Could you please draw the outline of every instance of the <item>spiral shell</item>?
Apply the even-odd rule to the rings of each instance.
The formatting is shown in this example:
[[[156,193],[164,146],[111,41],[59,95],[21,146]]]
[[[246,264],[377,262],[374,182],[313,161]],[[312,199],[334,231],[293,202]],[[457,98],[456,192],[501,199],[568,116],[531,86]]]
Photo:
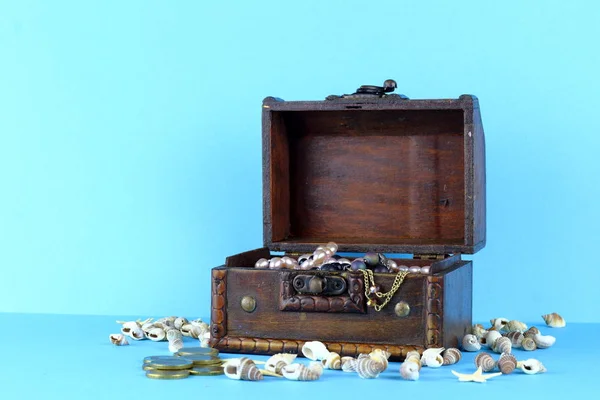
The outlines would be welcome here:
[[[485,343],[489,349],[494,349],[496,341],[503,336],[496,330],[489,330],[485,337]]]
[[[126,322],[120,321],[116,321],[122,324],[121,333],[135,340],[141,340],[146,338],[145,332],[141,328],[143,324],[141,324],[136,321],[130,321]],[[144,324],[146,323],[148,322],[144,322]]]
[[[522,322],[515,320],[511,320],[504,325],[501,330],[504,332],[523,332],[527,330],[528,328],[526,324]]]
[[[420,364],[410,360],[407,360],[401,364],[400,369],[400,374],[403,379],[407,380],[411,380],[415,381],[419,379],[420,374],[419,373],[420,368]]]
[[[129,345],[129,343],[126,338],[127,337],[123,334],[112,334],[108,336],[111,342],[111,343],[117,346],[122,346]]]
[[[342,366],[342,371],[347,372],[355,372],[356,370],[356,365],[357,361],[355,358],[351,357],[343,357],[341,358]]]
[[[166,338],[169,342],[177,338],[181,339],[182,337],[182,335],[180,331],[174,328],[168,328],[170,329],[166,330]]]
[[[155,328],[150,329],[147,334],[147,338],[153,341],[162,341],[166,339],[166,335],[165,331],[161,328],[157,327],[153,327]]]
[[[451,365],[457,363],[461,358],[462,356],[461,351],[455,348],[450,348],[446,350],[445,350],[443,354],[442,353],[443,359],[443,365]]]
[[[524,337],[523,333],[519,332],[510,332],[506,334],[506,337],[511,340],[512,347],[515,348],[520,348]]]
[[[238,359],[233,359],[227,362],[224,367],[224,372],[227,377],[231,379],[253,381],[263,380],[263,375],[257,367],[253,361],[246,357],[243,357]]]
[[[280,353],[272,356],[266,360],[265,365],[265,370],[279,374],[281,374],[282,368],[290,364],[295,360],[296,356],[295,354],[288,354]]]
[[[554,328],[558,328],[565,327],[566,325],[564,318],[557,313],[553,313],[549,314],[541,315],[547,325]]]
[[[388,358],[390,357],[391,353],[387,351],[379,349],[374,349],[369,355],[370,358],[382,363],[384,366],[384,370],[388,368],[389,363],[388,362]]]
[[[481,341],[484,338],[488,331],[480,324],[474,324],[472,328],[471,333],[477,337],[477,339]]]
[[[500,330],[510,321],[506,318],[494,318],[496,319],[491,319],[490,322],[495,329],[498,330]]]
[[[524,350],[528,351],[532,351],[537,349],[537,346],[533,338],[534,337],[526,337],[522,340],[521,344],[521,348]]]
[[[189,323],[189,321],[184,317],[178,317],[173,321],[173,325],[176,329],[180,329],[185,325]]]
[[[409,351],[406,356],[405,361],[406,362],[411,361],[417,364],[418,365],[418,369],[420,370],[422,366],[421,361],[421,355],[416,351]]]
[[[495,345],[493,350],[498,353],[511,353],[512,349],[512,343],[510,339],[506,337],[501,337],[496,340]]]
[[[513,372],[517,366],[517,359],[511,354],[503,353],[500,357],[497,363],[499,370],[504,374],[509,374]]]
[[[475,335],[471,334],[468,334],[463,337],[462,343],[462,347],[464,351],[471,352],[475,352],[480,350],[481,349],[481,345],[479,341]]]
[[[176,338],[172,340],[170,340],[168,345],[168,349],[171,353],[175,353],[179,351],[184,346],[182,338]]]
[[[484,352],[480,352],[482,353],[477,354],[474,360],[475,362],[476,367],[481,367],[483,372],[487,372],[491,371],[496,367],[496,363],[492,356],[488,353]]]
[[[517,363],[519,364],[516,366],[521,369],[525,374],[534,375],[532,374],[543,373],[547,371],[547,370],[543,364],[539,360],[535,359],[528,359]]]
[[[528,333],[538,334],[540,333],[539,329],[537,327],[533,326],[529,328],[525,333],[530,332]]]
[[[324,359],[322,360],[322,364],[324,368],[329,369],[340,370],[341,368],[341,358],[339,354],[335,352],[330,352],[328,356]]]
[[[370,379],[378,377],[381,372],[385,369],[383,363],[377,361],[369,357],[363,358],[358,360],[356,366],[356,371],[361,378]]]
[[[329,352],[326,347],[322,342],[316,341],[311,341],[305,343],[302,348],[301,351],[304,356],[310,360],[319,361],[323,360],[327,358],[329,354]]]
[[[550,335],[542,335],[538,333],[533,336],[533,339],[537,347],[537,348],[542,349],[548,348],[552,346],[555,342],[556,338]]]
[[[195,339],[198,339],[206,332],[207,328],[205,328],[202,326],[195,325],[191,325],[191,327],[189,330],[190,336]]]
[[[286,379],[300,381],[311,381],[319,379],[320,375],[319,372],[304,365],[296,363],[285,366],[281,371],[282,374]]]

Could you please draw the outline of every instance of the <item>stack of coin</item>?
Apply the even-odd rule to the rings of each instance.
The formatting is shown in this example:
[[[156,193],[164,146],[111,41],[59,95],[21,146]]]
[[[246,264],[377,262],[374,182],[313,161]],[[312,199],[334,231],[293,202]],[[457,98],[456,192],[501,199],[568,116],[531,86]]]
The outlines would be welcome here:
[[[223,374],[222,360],[218,356],[219,352],[215,349],[198,347],[182,349],[173,356],[150,356],[145,358],[143,368],[146,372],[147,378],[160,379],[180,379],[188,377],[190,374],[195,375],[206,376]]]

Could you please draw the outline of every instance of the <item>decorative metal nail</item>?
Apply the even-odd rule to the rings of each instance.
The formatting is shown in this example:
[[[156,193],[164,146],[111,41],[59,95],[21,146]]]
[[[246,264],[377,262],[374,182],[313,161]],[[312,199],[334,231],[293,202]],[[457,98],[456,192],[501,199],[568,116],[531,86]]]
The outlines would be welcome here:
[[[395,312],[398,317],[407,317],[410,312],[410,308],[408,304],[404,301],[399,301],[395,306]]]
[[[244,296],[241,301],[241,306],[243,310],[249,313],[251,313],[255,310],[256,306],[256,301],[254,297],[250,296]]]

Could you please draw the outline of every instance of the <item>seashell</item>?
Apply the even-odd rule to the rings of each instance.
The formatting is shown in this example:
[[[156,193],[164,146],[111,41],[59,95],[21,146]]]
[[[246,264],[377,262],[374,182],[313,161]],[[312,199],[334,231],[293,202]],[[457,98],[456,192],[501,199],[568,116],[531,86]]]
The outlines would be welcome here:
[[[549,314],[541,315],[547,325],[554,328],[558,328],[565,327],[566,325],[564,318],[557,313],[553,313]]]
[[[532,351],[537,349],[537,346],[533,337],[524,337],[524,338],[521,343],[521,348],[524,350],[528,351]]]
[[[496,318],[490,320],[491,325],[497,330],[501,330],[504,326],[506,324],[510,321],[509,320],[505,318]]]
[[[126,322],[122,321],[116,321],[122,325],[121,333],[135,340],[141,340],[146,338],[144,331],[141,327],[149,321],[145,321],[143,325],[136,321],[130,321]]]
[[[519,332],[509,332],[506,336],[507,338],[511,340],[512,347],[515,348],[520,348],[524,337],[523,333]]]
[[[162,341],[166,339],[166,334],[163,328],[155,327],[151,329],[150,329],[146,335],[148,339],[152,340],[153,341]]]
[[[529,328],[526,333],[529,332],[535,334],[539,334],[540,332],[538,328],[534,326],[533,326]]]
[[[451,365],[457,363],[461,358],[462,356],[461,351],[455,348],[450,348],[446,350],[445,350],[442,356],[443,356],[443,365]]]
[[[444,360],[441,354],[429,354],[424,357],[421,358],[421,361],[422,365],[429,367],[436,368],[440,367],[444,364]]]
[[[178,352],[180,349],[184,347],[183,341],[182,338],[176,338],[174,339],[169,341],[168,348],[169,352],[174,353]]]
[[[411,380],[415,381],[419,379],[420,364],[412,361],[407,360],[401,364],[400,369],[400,374],[403,379],[407,380]]]
[[[200,343],[200,347],[206,348],[210,347],[209,343],[210,339],[210,332],[208,329],[203,335],[198,338]]]
[[[548,348],[552,346],[555,342],[556,338],[550,335],[542,335],[539,333],[533,336],[533,339],[537,347],[537,348],[542,349]]]
[[[480,350],[481,349],[481,345],[479,341],[475,335],[471,334],[468,334],[463,337],[462,344],[463,351],[464,350],[470,352],[476,352]]]
[[[129,345],[129,343],[126,338],[127,337],[123,334],[119,333],[120,334],[113,334],[109,335],[109,340],[110,338],[111,343],[117,346],[122,346]]]
[[[192,325],[189,331],[191,337],[195,339],[197,339],[201,337],[208,329],[203,327],[204,326]]]
[[[328,356],[324,359],[322,360],[322,364],[324,368],[329,369],[341,370],[341,358],[339,354],[335,352],[330,352]]]
[[[260,258],[255,264],[255,268],[268,268],[269,266],[269,260],[268,260],[264,258]]]
[[[391,353],[387,351],[380,349],[374,349],[369,355],[370,358],[382,363],[384,366],[384,370],[388,368],[389,362],[388,364],[388,360],[391,355]]]
[[[318,361],[310,361],[309,364],[309,369],[315,373],[320,377],[322,374],[324,369],[322,363]]]
[[[476,324],[475,326],[474,324],[471,330],[472,334],[476,336],[477,339],[481,341],[482,338],[484,338],[488,331],[480,324]]]
[[[311,341],[305,343],[302,348],[302,354],[308,359],[316,361],[320,361],[327,358],[329,354],[329,352],[326,347],[322,342],[316,341]]]
[[[496,363],[495,361],[490,354],[485,352],[482,352],[477,354],[474,360],[477,368],[481,367],[483,372],[487,372],[491,371],[496,367]]]
[[[225,363],[224,368],[224,373],[227,377],[231,379],[251,381],[257,381],[263,379],[263,375],[253,361],[246,357],[242,357],[238,359],[233,359]]]
[[[176,329],[180,329],[185,325],[189,323],[189,321],[184,317],[178,317],[173,321],[173,325]]]
[[[166,337],[168,341],[172,341],[177,338],[182,339],[182,335],[183,336],[180,331],[174,328],[169,328],[171,329],[166,330]]]
[[[511,354],[503,353],[500,357],[497,363],[497,365],[502,374],[509,374],[513,372],[517,366],[517,359]]]
[[[341,358],[342,366],[342,371],[347,372],[355,372],[356,370],[356,365],[357,361],[355,358],[351,357],[343,357]]]
[[[357,358],[359,360],[363,358],[369,358],[369,354],[364,353],[360,353]]]
[[[502,354],[503,353],[511,353],[512,349],[512,343],[510,339],[506,337],[499,337],[495,342],[495,344],[493,350],[498,353]]]
[[[381,372],[385,369],[383,363],[367,357],[368,358],[362,358],[357,361],[356,371],[360,377],[366,379],[370,379],[377,378]]]
[[[281,374],[281,369],[287,365],[291,364],[296,358],[296,354],[290,354],[280,353],[272,356],[265,362],[265,369],[268,371],[278,373],[276,374]]]
[[[147,322],[141,326],[142,329],[145,333],[147,335],[149,331],[155,327],[163,328],[164,329],[162,324],[157,322],[153,323],[151,322]]]
[[[188,323],[183,325],[179,328],[183,336],[191,337],[191,330],[193,329],[193,325]]]
[[[497,331],[495,330],[489,330],[485,337],[485,342],[484,342],[490,349],[494,349],[496,340],[497,340],[503,336]]]
[[[527,330],[528,328],[526,324],[522,322],[516,320],[512,320],[507,323],[501,328],[501,331],[506,332],[523,332]]]
[[[530,375],[539,373],[543,373],[547,371],[545,367],[539,360],[535,359],[528,359],[517,363],[517,367],[521,369],[525,374],[530,374]]]
[[[320,375],[316,370],[310,368],[305,366],[306,365],[296,363],[285,366],[281,371],[282,374],[286,379],[300,381],[311,381],[319,379]]]

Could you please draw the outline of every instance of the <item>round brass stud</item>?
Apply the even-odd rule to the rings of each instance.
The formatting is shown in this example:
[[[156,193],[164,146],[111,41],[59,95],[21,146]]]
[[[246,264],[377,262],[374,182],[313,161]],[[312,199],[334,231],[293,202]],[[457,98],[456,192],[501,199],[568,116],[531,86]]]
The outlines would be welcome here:
[[[241,306],[243,310],[249,313],[251,313],[255,310],[256,306],[256,301],[254,297],[250,296],[244,296],[241,300]]]
[[[397,316],[400,317],[404,317],[408,316],[410,312],[410,308],[408,304],[404,301],[401,301],[396,304],[394,309]]]

